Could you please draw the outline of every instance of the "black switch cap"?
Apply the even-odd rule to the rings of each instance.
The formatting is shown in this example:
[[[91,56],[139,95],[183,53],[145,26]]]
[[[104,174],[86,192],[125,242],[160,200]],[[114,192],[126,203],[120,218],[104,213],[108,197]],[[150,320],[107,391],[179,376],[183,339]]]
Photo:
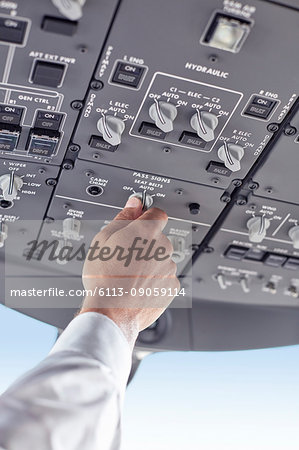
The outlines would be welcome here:
[[[45,16],[43,19],[41,27],[44,31],[67,36],[72,36],[76,33],[78,25],[78,21],[71,21],[66,19],[58,18],[50,16]]]
[[[58,87],[61,85],[65,69],[65,65],[61,64],[38,60],[35,64],[32,74],[32,82],[35,84],[50,87]]]

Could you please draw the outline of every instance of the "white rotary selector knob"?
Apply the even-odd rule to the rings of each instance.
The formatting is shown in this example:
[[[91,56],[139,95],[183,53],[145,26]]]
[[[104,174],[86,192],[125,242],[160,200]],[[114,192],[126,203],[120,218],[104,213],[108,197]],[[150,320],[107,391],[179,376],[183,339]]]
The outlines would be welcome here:
[[[146,191],[141,191],[143,192],[136,192],[130,195],[129,198],[134,197],[138,198],[141,201],[142,205],[142,210],[147,210],[152,206],[154,201],[152,196],[147,193]]]
[[[52,2],[62,15],[68,19],[74,21],[78,20],[82,17],[83,13],[82,12],[82,8],[86,2],[86,0],[52,0]]]
[[[102,136],[105,141],[114,146],[120,145],[121,141],[122,134],[125,128],[125,124],[123,120],[118,117],[109,115],[104,115],[97,121],[97,127]]]
[[[227,143],[225,140],[223,144],[219,149],[218,152],[218,156],[224,163],[227,168],[233,172],[239,171],[241,168],[240,160],[241,161],[244,155],[244,149],[240,145],[232,143]]]
[[[7,201],[12,201],[17,197],[18,193],[18,191],[22,188],[23,184],[23,180],[12,171],[10,174],[5,174],[0,177],[0,188],[2,189],[3,199]]]
[[[195,130],[198,136],[206,142],[209,142],[215,139],[214,131],[218,125],[218,119],[216,115],[207,111],[202,111],[196,108],[196,113],[191,117],[190,122],[191,127]]]
[[[266,218],[263,216],[257,216],[250,218],[247,222],[247,226],[249,233],[249,241],[255,243],[261,243],[266,236],[267,229],[269,228],[270,224],[270,220]]]
[[[293,245],[294,249],[299,249],[299,226],[297,225],[296,225],[289,230],[288,234],[292,241],[293,241]]]
[[[154,122],[156,126],[164,132],[167,133],[173,130],[173,123],[177,115],[177,110],[176,106],[168,102],[161,101],[157,101],[157,99],[154,99],[154,103],[150,106],[149,111],[149,115]]]

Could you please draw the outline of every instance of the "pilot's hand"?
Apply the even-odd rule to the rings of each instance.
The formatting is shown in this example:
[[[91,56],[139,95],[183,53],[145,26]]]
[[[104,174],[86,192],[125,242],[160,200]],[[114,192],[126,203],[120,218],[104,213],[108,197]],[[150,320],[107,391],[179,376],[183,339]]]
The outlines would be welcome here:
[[[133,196],[127,203],[124,209],[116,216],[114,220],[94,237],[83,268],[83,281],[84,287],[88,292],[82,306],[81,313],[89,311],[96,311],[109,317],[119,326],[133,347],[139,332],[154,323],[172,301],[180,287],[176,274],[176,265],[171,258],[173,250],[171,242],[162,232],[167,223],[168,218],[165,212],[156,208],[152,208],[143,213],[140,200]]]

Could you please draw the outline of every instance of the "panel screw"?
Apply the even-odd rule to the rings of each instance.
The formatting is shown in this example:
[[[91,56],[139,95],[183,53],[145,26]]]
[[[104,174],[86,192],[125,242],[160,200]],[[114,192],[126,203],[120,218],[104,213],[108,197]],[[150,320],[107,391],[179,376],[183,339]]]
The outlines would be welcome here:
[[[172,151],[170,147],[164,147],[163,150],[163,152],[167,154],[171,153],[171,151]]]
[[[210,253],[214,252],[214,248],[212,247],[208,247],[210,246],[206,247],[203,249],[204,254],[205,253]]]
[[[214,63],[218,61],[218,56],[213,54],[214,55],[210,55],[209,57],[209,61]]]
[[[81,110],[83,107],[83,102],[78,100],[74,100],[71,104],[71,108],[75,110]]]
[[[256,210],[256,205],[254,204],[252,204],[248,207],[252,210]]]
[[[65,210],[69,209],[70,205],[68,203],[64,203],[63,206],[63,207]]]
[[[56,220],[54,218],[50,217],[46,217],[44,220],[45,223],[50,224],[54,222]]]
[[[232,184],[237,187],[240,187],[242,184],[242,180],[238,179],[236,179],[232,181]]]
[[[86,176],[89,177],[92,175],[93,175],[93,171],[91,170],[87,170],[85,173]]]
[[[38,171],[39,174],[44,174],[46,170],[45,168],[39,168]]]
[[[62,165],[62,168],[66,170],[72,170],[73,168],[73,162],[70,160],[65,160]]]
[[[218,179],[220,178],[215,177],[214,178],[213,177],[211,181],[215,184],[218,184],[220,180]]]
[[[194,225],[192,225],[192,231],[194,232],[198,232],[199,230],[198,226]]]
[[[80,150],[80,146],[76,144],[71,144],[68,149],[72,152],[78,152]]]
[[[279,127],[279,125],[275,123],[271,123],[267,126],[267,130],[271,132],[275,132],[278,131]]]
[[[242,206],[247,204],[247,199],[243,196],[239,196],[236,201],[236,203],[238,206]]]
[[[92,159],[99,159],[101,156],[101,154],[97,153],[93,153],[92,157],[94,158]]]
[[[269,194],[273,193],[273,188],[272,187],[268,187],[265,189],[268,194]]]
[[[224,193],[220,199],[222,202],[229,203],[231,200],[230,194],[229,196],[226,192],[225,195]]]
[[[103,89],[104,85],[102,81],[96,80],[92,80],[90,84],[90,88],[94,90],[99,90]]]
[[[259,185],[259,184],[255,182],[251,182],[248,184],[248,188],[251,190],[255,190],[258,189]]]
[[[46,180],[46,184],[49,186],[55,186],[57,184],[57,180],[52,178],[50,178]]]
[[[183,193],[183,189],[176,189],[175,192],[177,195],[182,195]]]
[[[293,136],[297,132],[296,128],[289,125],[284,129],[284,134],[288,136]]]

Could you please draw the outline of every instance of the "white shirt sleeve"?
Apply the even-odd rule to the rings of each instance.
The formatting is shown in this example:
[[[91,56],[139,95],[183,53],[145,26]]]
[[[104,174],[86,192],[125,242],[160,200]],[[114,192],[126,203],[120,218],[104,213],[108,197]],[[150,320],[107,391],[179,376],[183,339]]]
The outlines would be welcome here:
[[[76,317],[58,339],[48,356],[35,368],[16,381],[0,398],[0,449],[9,450],[115,450],[120,448],[120,425],[122,404],[131,365],[131,351],[128,343],[122,332],[114,322],[105,316],[94,312],[87,312]]]

